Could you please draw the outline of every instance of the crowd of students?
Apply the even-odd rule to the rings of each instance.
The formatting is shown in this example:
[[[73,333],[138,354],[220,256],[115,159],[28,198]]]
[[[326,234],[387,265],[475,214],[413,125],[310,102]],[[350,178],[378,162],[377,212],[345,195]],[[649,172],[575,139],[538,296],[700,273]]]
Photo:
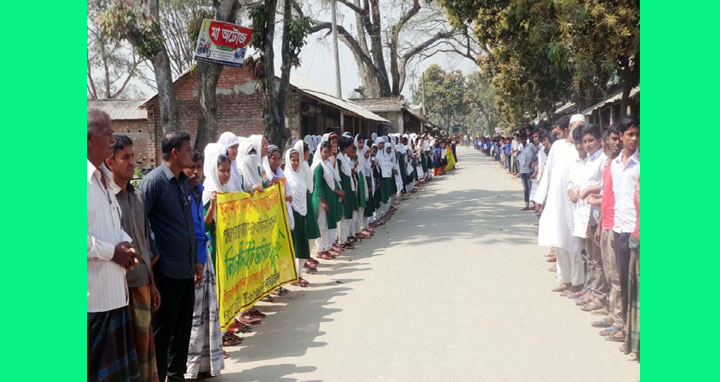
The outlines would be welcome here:
[[[640,304],[639,281],[639,180],[640,176],[639,143],[639,120],[630,117],[604,130],[586,123],[582,114],[562,119],[555,123],[550,131],[547,124],[527,128],[511,137],[481,137],[474,140],[475,148],[496,159],[511,173],[521,176],[524,192],[525,210],[535,210],[539,217],[538,245],[552,247],[547,261],[557,263],[550,269],[557,274],[558,286],[552,290],[571,299],[583,310],[604,317],[591,323],[609,341],[623,342],[620,350],[639,359],[640,343],[639,308]]]
[[[253,307],[241,313],[225,333],[221,331],[215,279],[217,194],[223,192],[261,192],[284,179],[287,209],[297,263],[298,279],[293,286],[308,287],[307,274],[317,272],[320,259],[331,261],[373,235],[375,228],[386,223],[394,213],[397,195],[416,191],[415,187],[455,167],[455,139],[413,134],[365,137],[327,133],[321,136],[307,136],[292,143],[284,154],[263,136],[238,137],[230,132],[223,132],[216,143],[207,144],[202,153],[193,150],[188,132],[174,131],[166,134],[161,143],[162,163],[143,178],[138,188],[134,186],[135,154],[132,140],[124,135],[113,135],[109,115],[97,110],[88,110],[87,255],[88,321],[88,381],[177,381],[215,376],[221,373],[227,354],[222,347],[238,345],[242,340],[239,336],[266,316]],[[280,287],[272,294],[283,295],[288,291]],[[269,295],[262,300],[273,301]]]

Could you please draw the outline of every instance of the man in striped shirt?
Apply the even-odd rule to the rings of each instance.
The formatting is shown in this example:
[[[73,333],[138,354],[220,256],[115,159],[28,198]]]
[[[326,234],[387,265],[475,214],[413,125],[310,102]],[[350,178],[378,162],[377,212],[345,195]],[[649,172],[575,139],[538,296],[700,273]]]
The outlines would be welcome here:
[[[125,272],[140,263],[138,257],[130,242],[130,237],[121,228],[121,212],[114,194],[108,187],[112,179],[108,179],[101,169],[103,161],[112,154],[114,142],[109,116],[104,112],[90,109],[87,118],[87,273],[87,339],[88,343],[87,374],[87,381],[121,380],[126,381],[137,381],[139,377],[137,360],[128,311],[128,294]]]

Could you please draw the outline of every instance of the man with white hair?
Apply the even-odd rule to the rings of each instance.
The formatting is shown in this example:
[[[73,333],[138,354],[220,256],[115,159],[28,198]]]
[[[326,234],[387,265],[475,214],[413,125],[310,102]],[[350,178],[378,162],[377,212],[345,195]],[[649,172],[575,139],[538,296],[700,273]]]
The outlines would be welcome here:
[[[560,292],[564,295],[570,292],[576,292],[582,289],[584,278],[582,259],[577,248],[577,242],[572,235],[573,219],[573,206],[567,193],[568,174],[570,166],[577,158],[578,154],[572,139],[572,132],[575,128],[584,125],[584,117],[580,115],[573,115],[569,122],[565,119],[559,121],[553,131],[557,133],[558,139],[553,145],[548,156],[546,170],[540,181],[537,192],[533,200],[541,217],[539,222],[538,245],[554,247],[557,259],[557,277],[559,284],[553,291]]]

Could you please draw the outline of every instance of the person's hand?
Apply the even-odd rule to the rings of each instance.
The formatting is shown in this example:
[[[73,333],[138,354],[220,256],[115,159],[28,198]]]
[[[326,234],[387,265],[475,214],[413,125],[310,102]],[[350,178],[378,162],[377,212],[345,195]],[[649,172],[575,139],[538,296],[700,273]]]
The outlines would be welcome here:
[[[572,189],[570,190],[568,190],[568,195],[571,202],[576,203],[578,200],[578,195],[576,190]]]
[[[542,214],[543,210],[543,206],[544,207],[542,203],[536,203],[536,211],[538,214]]]
[[[151,259],[151,266],[154,266],[159,260],[160,256],[155,256],[155,257]]]
[[[286,196],[285,199],[287,202],[292,203],[293,199],[292,196]]]
[[[325,202],[327,201],[322,200],[320,201],[321,207],[322,207],[324,211],[328,211],[329,209],[329,207],[327,203]]]
[[[601,203],[601,198],[599,195],[595,194],[591,194],[587,196],[586,200],[588,204],[593,205],[600,205]]]
[[[217,196],[217,192],[215,191],[213,191],[210,196],[210,200],[214,202],[215,200],[216,202]]]
[[[594,236],[593,234],[593,239],[595,243],[598,247],[601,245],[601,231],[602,229],[599,225],[596,229]]]
[[[133,268],[139,264],[139,256],[129,242],[125,242],[118,243],[115,247],[113,256],[111,260],[125,269],[129,270]]]
[[[202,264],[196,263],[195,266],[195,275],[194,277],[196,286],[200,286],[202,282],[203,278],[203,268]]]
[[[590,190],[589,188],[584,188],[579,194],[579,198],[581,199],[585,199],[589,194],[590,196]]]
[[[153,312],[157,311],[159,309],[161,302],[161,296],[159,292],[154,283],[150,286],[151,302],[151,308]]]
[[[342,198],[344,198],[345,194],[346,193],[342,190],[339,190],[339,194],[338,195]]]
[[[253,188],[255,191],[260,192],[264,192],[265,190],[265,188],[261,185],[257,184],[259,185],[254,185]]]
[[[275,177],[268,183],[271,185],[273,185],[279,183],[279,178]]]

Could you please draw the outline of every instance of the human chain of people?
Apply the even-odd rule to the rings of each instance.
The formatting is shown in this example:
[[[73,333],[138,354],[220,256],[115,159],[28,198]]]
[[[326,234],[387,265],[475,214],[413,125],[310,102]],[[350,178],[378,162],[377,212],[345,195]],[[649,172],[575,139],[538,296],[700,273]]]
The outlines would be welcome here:
[[[362,136],[329,132],[321,136],[306,136],[291,143],[284,153],[261,135],[240,138],[231,132],[222,132],[217,142],[207,144],[202,153],[192,149],[190,135],[182,130],[165,133],[161,145],[162,163],[143,177],[138,186],[134,186],[135,152],[134,141],[124,134],[114,134],[109,115],[95,109],[88,110],[87,246],[88,268],[88,379],[140,381],[190,380],[221,375],[228,353],[222,349],[240,345],[242,336],[267,317],[252,304],[239,304],[238,299],[271,302],[290,292],[284,286],[307,288],[313,273],[321,272],[320,263],[341,260],[393,217],[399,196],[416,193],[425,184],[455,169],[457,138],[431,134],[399,134]],[[243,212],[220,207],[222,195],[241,193],[243,198],[259,198],[281,186],[285,200],[267,197],[257,204],[273,200],[282,214],[254,222],[259,225],[250,229],[241,220],[232,228],[220,229],[230,215],[239,219]],[[281,266],[283,256],[289,257],[296,270],[286,282],[277,268],[265,275],[246,273],[245,284],[221,285],[250,267]],[[246,250],[240,245],[227,253],[220,248],[247,238],[246,243],[262,243],[267,249],[258,257],[259,250]],[[286,225],[290,228],[292,247],[269,242],[263,234],[283,238]],[[227,325],[220,316],[233,315]],[[235,300],[226,302],[227,296],[238,296]]]
[[[583,115],[576,114],[559,120],[552,125],[544,124],[529,127],[510,136],[478,137],[473,140],[473,147],[497,161],[509,174],[519,176],[522,182],[525,207],[521,210],[536,211],[538,218],[538,245],[551,248],[546,260],[554,264],[549,271],[556,272],[558,284],[553,291],[574,301],[581,310],[599,316],[592,324],[606,340],[622,343],[620,350],[638,360],[640,355],[640,277],[639,273],[640,241],[640,124],[638,119],[629,117],[604,129],[586,122]]]

